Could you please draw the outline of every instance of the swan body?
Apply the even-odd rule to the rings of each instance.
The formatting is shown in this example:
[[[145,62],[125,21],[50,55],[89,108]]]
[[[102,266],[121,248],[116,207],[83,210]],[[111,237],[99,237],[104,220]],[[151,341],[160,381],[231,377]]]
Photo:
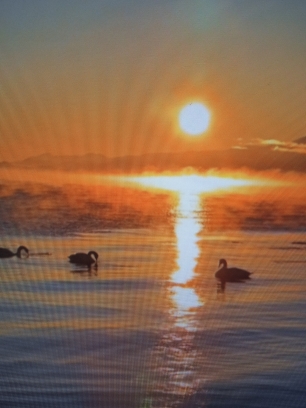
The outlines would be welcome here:
[[[16,256],[21,259],[22,251],[25,251],[28,258],[29,254],[29,250],[24,246],[19,246],[16,253],[15,253],[8,249],[4,248],[0,248],[0,258],[10,258]]]
[[[97,267],[97,261],[99,256],[97,252],[93,251],[91,251],[87,253],[89,254],[83,253],[79,253],[73,254],[68,257],[69,258],[69,262],[77,265],[84,266],[88,266],[89,269],[94,263]]]
[[[243,280],[250,279],[251,272],[238,268],[234,267],[233,268],[229,268],[227,267],[227,263],[225,259],[220,259],[219,263],[219,267],[222,266],[215,274],[216,278],[222,281],[233,282],[238,282]]]

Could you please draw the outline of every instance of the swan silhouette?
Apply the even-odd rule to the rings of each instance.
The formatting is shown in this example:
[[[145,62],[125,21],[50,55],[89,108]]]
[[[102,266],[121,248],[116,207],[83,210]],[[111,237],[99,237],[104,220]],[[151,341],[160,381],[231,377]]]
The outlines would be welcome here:
[[[24,246],[19,246],[16,253],[15,253],[8,249],[4,248],[0,248],[0,258],[10,258],[16,256],[21,259],[22,251],[24,251],[26,252],[26,257],[30,256],[29,255],[29,250]]]
[[[89,269],[94,263],[96,267],[97,265],[97,261],[99,256],[97,252],[93,251],[91,251],[87,253],[89,254],[83,253],[79,253],[73,254],[68,257],[69,258],[69,262],[77,265],[84,266],[88,266]]]
[[[239,282],[248,279],[250,279],[251,272],[238,268],[234,267],[232,268],[228,268],[227,265],[227,261],[224,259],[220,259],[219,264],[219,268],[222,264],[222,267],[215,273],[215,277],[221,281],[222,282]]]

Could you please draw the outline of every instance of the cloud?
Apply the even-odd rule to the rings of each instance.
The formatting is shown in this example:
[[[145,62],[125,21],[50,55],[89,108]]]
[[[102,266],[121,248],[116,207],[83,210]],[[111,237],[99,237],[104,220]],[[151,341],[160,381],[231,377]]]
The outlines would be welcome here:
[[[231,147],[233,148],[231,149],[242,150],[247,150],[247,147],[245,146],[236,145]]]
[[[273,151],[287,152],[303,154],[306,154],[306,144],[303,144],[295,142],[289,141],[290,142],[275,140],[277,139],[256,139],[246,144],[248,145],[246,146],[264,146],[271,147]]]
[[[294,144],[296,146],[276,146],[275,145],[274,150],[278,151],[291,152],[302,154],[305,154],[306,156],[306,146]]]

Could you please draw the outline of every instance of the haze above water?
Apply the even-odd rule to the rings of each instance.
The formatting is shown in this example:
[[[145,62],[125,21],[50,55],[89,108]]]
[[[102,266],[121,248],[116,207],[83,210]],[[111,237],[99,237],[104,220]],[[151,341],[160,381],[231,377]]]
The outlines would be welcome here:
[[[199,180],[189,178],[185,188],[176,188],[185,184],[174,179],[162,180],[167,185],[157,186],[152,177],[114,185],[110,181],[102,186],[68,185],[64,186],[7,184],[1,186],[0,195],[2,247],[16,248],[23,243],[32,251],[29,259],[14,258],[0,261],[0,405],[4,407],[30,406],[35,407],[197,407],[302,407],[305,399],[305,329],[306,284],[305,197],[302,191],[288,187],[251,185],[245,180],[221,181],[218,190],[197,191]],[[220,258],[227,258],[229,265],[239,266],[254,273],[249,283],[228,283],[221,293],[214,276]],[[67,262],[67,255],[92,249],[100,253],[98,272],[77,269]]]

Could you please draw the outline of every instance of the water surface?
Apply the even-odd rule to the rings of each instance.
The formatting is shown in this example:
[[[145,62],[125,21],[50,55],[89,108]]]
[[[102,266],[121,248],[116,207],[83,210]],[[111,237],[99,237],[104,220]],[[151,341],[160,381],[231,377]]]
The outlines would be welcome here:
[[[306,256],[305,235],[293,226],[292,216],[288,221],[286,232],[271,228],[267,231],[242,230],[241,226],[224,230],[217,228],[228,219],[228,210],[221,216],[217,198],[211,197],[214,207],[210,206],[209,198],[191,194],[170,199],[159,192],[145,195],[147,204],[138,206],[131,200],[131,211],[121,211],[120,200],[108,198],[108,208],[102,199],[100,208],[107,208],[108,227],[102,223],[94,228],[88,218],[79,232],[75,223],[69,230],[69,212],[65,212],[65,228],[60,230],[61,213],[52,210],[47,225],[58,224],[55,235],[45,233],[42,217],[33,213],[24,233],[13,234],[12,221],[17,222],[12,213],[8,221],[6,233],[2,235],[1,246],[15,248],[25,243],[33,254],[27,259],[12,258],[0,261],[0,407],[160,407],[302,407],[306,397],[304,386],[306,378],[305,344],[306,326]],[[254,272],[250,281],[238,284],[228,283],[223,293],[219,290],[214,275],[220,258],[226,258],[229,263]],[[98,271],[81,270],[68,263],[67,256],[78,251],[95,249],[100,254]],[[78,209],[81,218],[88,212],[81,196]],[[33,191],[28,191],[27,201],[36,200],[41,201]],[[44,197],[44,205],[52,209],[60,207]],[[16,191],[1,198],[8,201],[16,199]],[[221,218],[209,220],[213,212]],[[91,197],[90,206],[100,199]],[[247,205],[236,202],[248,212]]]

